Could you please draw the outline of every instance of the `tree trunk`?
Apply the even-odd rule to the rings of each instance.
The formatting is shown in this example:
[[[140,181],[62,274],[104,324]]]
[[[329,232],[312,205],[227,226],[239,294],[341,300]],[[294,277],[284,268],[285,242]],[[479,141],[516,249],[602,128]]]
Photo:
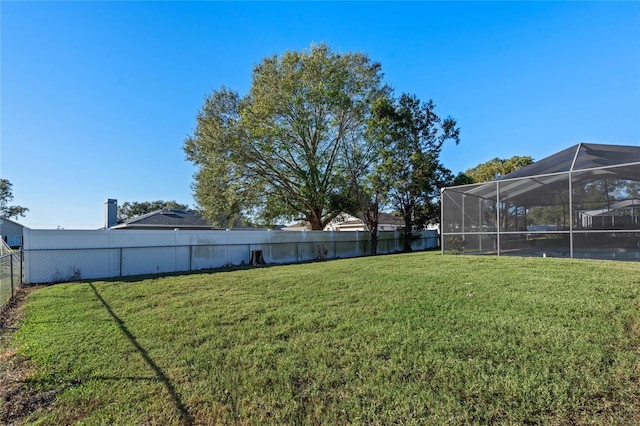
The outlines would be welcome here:
[[[377,195],[375,201],[371,202],[369,198],[360,194],[360,203],[362,207],[362,212],[358,215],[363,222],[370,238],[370,254],[374,256],[377,255],[378,239],[379,211],[379,204],[377,200]]]
[[[378,217],[379,216],[377,206],[374,209],[364,212],[364,217],[367,227],[368,232],[370,236],[370,244],[371,242],[370,251],[370,255],[377,255],[378,239],[378,226],[379,222]]]
[[[411,241],[412,243],[412,226],[411,215],[404,215],[405,226],[403,230],[404,237],[403,252],[411,252],[412,250]]]
[[[371,249],[370,254],[373,256],[377,255],[378,237],[377,227],[373,232],[370,232]]]
[[[322,222],[322,215],[317,212],[313,212],[307,219],[311,227],[311,230],[316,231],[318,230],[321,231],[324,229],[324,225]]]

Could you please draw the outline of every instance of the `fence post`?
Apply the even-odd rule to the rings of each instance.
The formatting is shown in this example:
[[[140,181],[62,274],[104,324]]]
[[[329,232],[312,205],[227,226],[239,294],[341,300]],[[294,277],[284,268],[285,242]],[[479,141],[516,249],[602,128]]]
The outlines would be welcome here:
[[[23,261],[24,253],[21,247],[19,254],[20,252],[20,282],[21,286],[24,280],[23,271]]]
[[[119,276],[122,277],[123,265],[123,247],[120,247],[119,252]]]
[[[226,248],[227,253],[226,266],[230,266],[231,262],[230,257],[230,245],[229,234],[229,230],[227,227],[226,232]]]
[[[14,285],[13,280],[14,282],[13,265],[13,254],[10,254],[8,257],[10,265],[10,274],[11,298],[13,298],[14,292]]]

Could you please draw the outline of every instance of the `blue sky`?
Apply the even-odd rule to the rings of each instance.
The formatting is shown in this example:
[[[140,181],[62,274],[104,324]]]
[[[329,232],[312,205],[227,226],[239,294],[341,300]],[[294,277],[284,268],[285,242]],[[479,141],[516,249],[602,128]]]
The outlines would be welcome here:
[[[496,157],[531,155],[537,160],[580,142],[640,145],[640,2],[632,2],[218,2],[0,2],[0,7],[0,175],[13,183],[14,202],[31,210],[19,223],[34,228],[92,229],[102,226],[104,201],[109,197],[124,201],[174,200],[194,206],[191,188],[194,167],[185,160],[181,145],[195,125],[195,117],[206,95],[224,85],[245,94],[249,89],[252,67],[267,55],[308,48],[311,43],[326,42],[335,52],[361,51],[382,64],[385,80],[398,94],[405,92],[435,101],[437,114],[456,118],[461,129],[461,144],[445,147],[441,160],[454,174]]]

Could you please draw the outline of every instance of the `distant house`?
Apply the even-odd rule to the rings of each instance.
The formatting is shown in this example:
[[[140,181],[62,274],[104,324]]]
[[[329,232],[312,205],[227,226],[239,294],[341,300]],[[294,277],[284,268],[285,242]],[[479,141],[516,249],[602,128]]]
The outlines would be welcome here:
[[[0,218],[0,237],[10,248],[16,249],[22,247],[23,243],[23,232],[24,226],[18,223],[8,219],[4,218]]]
[[[355,216],[344,213],[337,216],[335,219],[325,226],[324,231],[366,231],[367,229],[363,220]],[[379,212],[379,218],[378,231],[389,231],[398,230],[404,228],[404,221],[400,218],[387,213]],[[286,231],[297,231],[310,230],[311,228],[310,224],[305,221],[282,228]]]
[[[311,230],[311,226],[308,222],[304,221],[300,222],[285,226],[281,229],[284,231],[306,231]]]
[[[586,210],[577,210],[578,218],[578,227],[588,229],[635,228],[639,226],[640,206],[640,199],[634,198],[624,200],[609,202],[605,205]]]
[[[226,229],[224,228],[213,228],[198,212],[191,210],[169,209],[161,209],[142,215],[133,218],[110,227],[108,229],[121,230],[132,230],[151,229],[155,230],[162,229],[204,230],[219,229]],[[244,225],[239,221],[235,221],[233,229],[256,229]]]

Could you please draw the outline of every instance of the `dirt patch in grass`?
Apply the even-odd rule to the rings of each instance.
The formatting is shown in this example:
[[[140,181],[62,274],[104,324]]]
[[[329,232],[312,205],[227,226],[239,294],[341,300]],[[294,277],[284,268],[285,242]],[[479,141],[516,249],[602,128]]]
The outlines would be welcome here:
[[[28,361],[17,354],[15,349],[10,344],[11,337],[16,330],[22,315],[22,309],[27,295],[43,286],[27,286],[19,289],[12,301],[0,313],[0,424],[13,425],[19,424],[32,413],[40,409],[44,409],[49,406],[59,392],[56,390],[39,393],[31,391],[26,384],[26,380],[30,372],[30,367]]]

